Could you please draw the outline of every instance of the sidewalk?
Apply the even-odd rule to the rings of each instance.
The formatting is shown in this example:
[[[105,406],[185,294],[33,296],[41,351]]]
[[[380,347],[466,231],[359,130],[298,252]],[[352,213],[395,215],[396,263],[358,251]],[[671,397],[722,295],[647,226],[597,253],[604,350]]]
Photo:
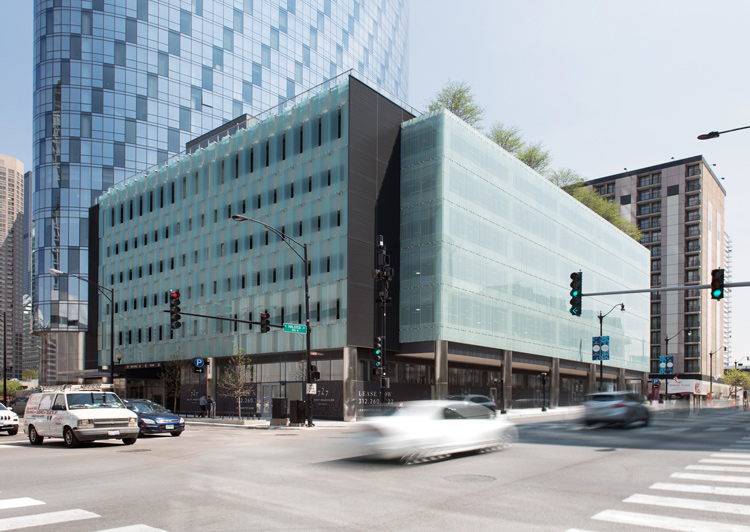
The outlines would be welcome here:
[[[526,420],[541,420],[556,421],[576,419],[583,415],[584,406],[565,406],[567,407],[549,408],[543,413],[540,408],[519,409],[509,410],[502,416],[516,423]],[[234,428],[278,430],[295,430],[308,428],[303,426],[279,425],[271,425],[271,420],[267,418],[261,419],[246,419],[242,420],[234,419],[190,418],[185,418],[186,425],[197,426],[232,427]],[[356,426],[357,421],[348,422],[336,420],[314,420],[314,428],[344,428]]]

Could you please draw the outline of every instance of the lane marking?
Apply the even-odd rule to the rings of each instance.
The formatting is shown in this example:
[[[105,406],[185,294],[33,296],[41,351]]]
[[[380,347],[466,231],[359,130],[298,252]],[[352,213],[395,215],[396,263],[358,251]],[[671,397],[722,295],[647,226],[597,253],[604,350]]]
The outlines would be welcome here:
[[[727,472],[731,472],[750,473],[750,467],[743,467],[721,466],[697,465],[690,465],[685,467],[686,469],[697,470],[710,471]]]
[[[745,454],[739,453],[721,452],[723,453],[719,453],[711,454],[710,457],[719,458],[729,458],[742,459],[746,459],[750,458],[749,456]]]
[[[736,515],[746,515],[750,516],[750,506],[742,504],[738,504],[703,500],[656,496],[655,495],[635,494],[623,500],[623,502],[684,509],[691,509],[709,512],[718,512]]]
[[[40,505],[44,505],[44,502],[33,499],[26,497],[21,498],[9,499],[4,500],[0,500],[0,510],[33,506]]]
[[[142,524],[137,524],[139,525],[134,525],[116,528],[97,531],[98,532],[168,532],[164,530],[152,527]]]
[[[750,532],[750,527],[717,522],[703,521],[690,519],[676,518],[659,515],[638,513],[612,510],[606,510],[593,516],[592,519],[611,522],[642,526],[682,532]]]
[[[17,517],[0,519],[0,531],[4,532],[23,528],[27,528],[73,521],[101,517],[94,513],[78,509],[74,510],[69,510]]]
[[[719,495],[745,497],[750,497],[750,488],[739,488],[719,486],[715,486],[691,484],[661,483],[656,483],[649,487],[652,489],[670,491]]]
[[[729,427],[709,427],[704,430],[709,432],[712,431],[724,431],[729,430]]]
[[[729,448],[725,449],[722,449],[719,451],[724,452],[745,453],[750,453],[750,449],[740,448]]]
[[[721,475],[713,475],[693,473],[685,473],[677,472],[670,475],[671,478],[679,478],[693,480],[699,480],[721,482],[730,482],[750,484],[750,477]]]
[[[701,459],[700,462],[703,463],[725,464],[736,465],[750,465],[750,461],[746,460],[712,459]]]

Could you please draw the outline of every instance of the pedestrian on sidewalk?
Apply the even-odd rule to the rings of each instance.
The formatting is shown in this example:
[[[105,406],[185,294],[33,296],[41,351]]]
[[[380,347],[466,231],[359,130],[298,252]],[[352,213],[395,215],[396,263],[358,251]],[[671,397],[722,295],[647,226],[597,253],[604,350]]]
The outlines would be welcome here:
[[[200,417],[205,417],[206,415],[207,403],[208,405],[207,399],[205,395],[202,395],[199,400],[200,411],[201,409]]]
[[[208,395],[207,398],[207,405],[208,417],[210,418],[214,418],[215,414],[215,404],[210,395]]]

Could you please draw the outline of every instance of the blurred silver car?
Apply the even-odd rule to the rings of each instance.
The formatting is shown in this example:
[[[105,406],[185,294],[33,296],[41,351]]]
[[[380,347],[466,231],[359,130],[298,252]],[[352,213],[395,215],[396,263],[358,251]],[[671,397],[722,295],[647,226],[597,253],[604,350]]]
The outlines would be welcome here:
[[[626,391],[601,392],[588,395],[585,403],[584,424],[591,425],[599,423],[618,424],[624,427],[636,422],[642,421],[647,426],[650,420],[650,412],[646,404],[633,393]]]
[[[486,451],[508,448],[517,438],[517,430],[511,423],[480,404],[458,401],[441,400],[405,402],[388,415],[372,418],[358,424],[354,442],[355,448],[360,454],[386,460],[397,459],[406,464],[418,463],[448,456],[455,453],[474,451]]]

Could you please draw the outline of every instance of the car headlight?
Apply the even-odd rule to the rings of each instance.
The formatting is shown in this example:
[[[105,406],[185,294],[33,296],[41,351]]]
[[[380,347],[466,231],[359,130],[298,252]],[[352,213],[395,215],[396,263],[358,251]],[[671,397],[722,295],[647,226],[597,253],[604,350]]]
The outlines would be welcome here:
[[[128,422],[128,427],[137,427],[138,420],[137,416],[136,418],[130,418]]]
[[[156,424],[154,420],[147,418],[142,418],[141,421],[144,424],[148,425],[152,425]]]
[[[78,419],[77,427],[80,429],[87,429],[94,428],[94,425],[93,420],[87,419],[80,419],[79,421]]]
[[[179,424],[184,424],[184,420],[181,416],[179,419]]]

